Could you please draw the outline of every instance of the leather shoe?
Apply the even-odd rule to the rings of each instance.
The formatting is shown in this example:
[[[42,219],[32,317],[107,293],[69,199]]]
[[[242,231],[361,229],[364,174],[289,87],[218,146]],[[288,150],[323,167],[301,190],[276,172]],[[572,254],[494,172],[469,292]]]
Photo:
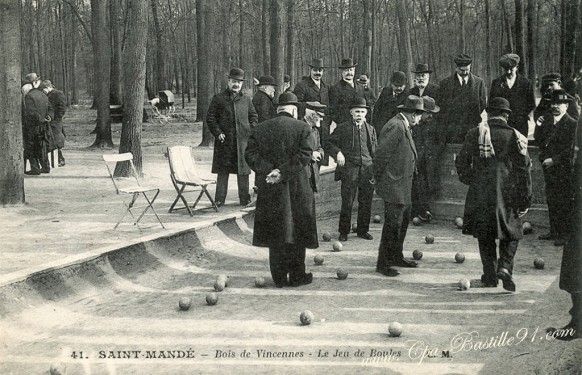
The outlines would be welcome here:
[[[301,286],[304,285],[311,284],[313,280],[313,275],[310,271],[310,273],[306,273],[302,278],[298,280],[290,281],[289,285],[293,287]]]
[[[497,277],[502,280],[503,288],[509,291],[514,292],[515,292],[516,288],[516,286],[514,282],[513,283],[512,275],[504,268],[500,268],[497,273]]]
[[[412,260],[406,259],[407,258],[402,258],[393,261],[389,264],[392,266],[404,267],[411,268],[416,268],[418,265],[418,263]]]
[[[566,244],[566,240],[564,239],[556,239],[555,243],[554,241],[554,246],[564,246]]]
[[[545,234],[543,234],[538,236],[538,239],[541,240],[551,240],[555,238],[555,236],[553,234],[549,233]]]
[[[65,160],[61,160],[60,162],[59,160],[58,166],[60,167],[64,167],[65,165]]]
[[[366,240],[373,240],[373,236],[370,234],[366,232],[367,233],[361,233],[357,234],[357,237],[362,238]]]
[[[347,241],[347,234],[340,234],[338,240],[339,238],[339,241],[343,242]]]
[[[400,273],[395,269],[388,267],[386,268],[376,268],[376,272],[383,274],[384,276],[393,277],[400,275]]]
[[[42,173],[38,170],[31,170],[29,171],[25,171],[24,174],[27,175],[39,175]]]
[[[497,275],[489,276],[484,274],[482,275],[481,276],[481,282],[483,283],[484,287],[497,287],[498,285],[498,280],[496,276]]]
[[[220,207],[224,205],[224,202],[216,200],[215,203],[217,207]]]
[[[50,168],[42,168],[41,171],[41,173],[47,174],[50,173]]]
[[[422,220],[420,221],[430,222],[432,220],[432,216],[433,216],[430,211],[426,211],[425,213],[421,214],[418,215],[418,217]]]

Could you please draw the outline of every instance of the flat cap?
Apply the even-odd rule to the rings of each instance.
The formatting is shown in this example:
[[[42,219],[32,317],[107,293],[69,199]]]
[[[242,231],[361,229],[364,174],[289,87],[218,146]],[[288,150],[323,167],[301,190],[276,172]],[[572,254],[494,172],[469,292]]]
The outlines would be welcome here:
[[[454,62],[458,67],[462,67],[470,65],[472,63],[472,59],[469,55],[465,54],[459,54],[454,58]]]
[[[520,57],[516,54],[511,53],[501,56],[501,57],[498,64],[504,68],[512,68],[518,66],[520,61]]]

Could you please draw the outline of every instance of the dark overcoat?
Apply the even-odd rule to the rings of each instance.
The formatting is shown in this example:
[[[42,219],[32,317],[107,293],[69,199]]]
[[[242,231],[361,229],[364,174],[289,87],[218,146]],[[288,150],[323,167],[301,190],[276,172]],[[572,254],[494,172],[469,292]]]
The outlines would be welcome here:
[[[389,85],[383,88],[375,106],[372,122],[372,124],[375,129],[377,134],[381,134],[382,129],[385,124],[399,112],[397,106],[403,104],[409,94],[409,90],[405,90],[400,94],[395,96],[392,86]]]
[[[373,160],[374,166],[374,177],[376,181],[376,193],[387,203],[403,205],[411,205],[411,199],[412,183],[415,170],[415,164],[417,157],[417,153],[412,135],[401,115],[397,115],[390,119],[383,128],[378,141],[378,146]]]
[[[320,167],[319,162],[312,160],[310,162],[310,170],[311,174],[310,179],[312,187],[314,192],[318,192],[318,188],[320,176]],[[319,131],[316,127],[311,127],[311,145],[313,151],[318,151],[321,155],[322,160],[326,155],[322,146]]]
[[[528,136],[528,126],[529,114],[535,107],[535,101],[533,88],[529,80],[522,75],[518,74],[513,86],[510,89],[505,76],[499,77],[492,81],[489,98],[501,97],[507,99],[510,105],[511,113],[508,120],[508,125],[518,130],[526,137]]]
[[[277,112],[276,106],[274,102],[274,98],[269,97],[265,92],[259,90],[254,94],[252,101],[258,116],[258,123],[260,123],[276,116]]]
[[[48,93],[48,98],[54,110],[54,117],[51,122],[51,126],[53,137],[54,143],[54,147],[60,148],[64,148],[65,138],[66,136],[64,130],[62,122],[63,117],[66,112],[66,98],[63,92],[55,89]]]
[[[258,192],[255,215],[253,242],[254,246],[281,248],[281,244],[295,244],[302,247],[318,248],[318,240],[315,213],[315,204],[313,192],[310,182],[310,174],[309,165],[312,155],[311,132],[310,126],[304,122],[295,119],[285,112],[281,112],[274,118],[261,123],[252,131],[245,154],[246,160],[255,173]],[[281,183],[271,184],[266,183],[267,174],[276,169],[280,170],[282,178]]]
[[[25,105],[24,116],[23,137],[25,154],[25,158],[32,157],[38,157],[37,153],[43,148],[42,140],[48,143],[52,143],[52,134],[48,135],[47,129],[51,129],[46,121],[47,116],[54,117],[54,112],[49,100],[42,90],[36,88],[29,91],[24,98]],[[33,152],[37,156],[31,156]]]
[[[466,134],[468,130],[476,126],[482,121],[481,114],[486,107],[487,100],[485,83],[480,77],[470,74],[466,86],[461,86],[457,75],[455,72],[452,76],[448,77],[441,81],[437,102],[441,109],[437,117],[438,122],[447,128],[447,141],[450,143],[463,143]]]
[[[330,87],[329,91],[330,109],[330,114],[331,120],[338,124],[343,123],[352,119],[352,115],[350,113],[350,106],[354,103],[355,99],[361,96],[355,87],[356,83],[354,81],[354,88],[344,80],[342,78],[338,83]]]
[[[531,162],[528,153],[524,155],[520,153],[514,129],[508,126],[506,120],[499,118],[493,118],[488,121],[494,151],[495,155],[489,158],[480,158],[479,147],[479,128],[475,127],[468,132],[460,152],[455,160],[459,180],[464,184],[469,185],[465,203],[463,233],[479,238],[495,238],[507,240],[517,240],[522,238],[522,223],[517,214],[531,205],[532,191],[530,170]]]
[[[359,137],[358,130],[354,123],[353,118],[343,123],[338,124],[334,131],[324,144],[324,148],[327,154],[337,160],[337,154],[341,151],[345,158],[346,162],[346,166],[352,166],[357,165],[350,161],[354,158],[359,158],[361,154],[356,139]],[[373,159],[376,151],[377,143],[377,138],[375,129],[366,122],[364,124],[366,131],[367,148],[371,158]],[[344,168],[337,165],[335,172],[335,181],[342,180]],[[372,178],[371,171],[368,178]]]
[[[548,171],[551,169],[551,174],[555,176],[563,176],[564,183],[570,183],[571,169],[571,164],[570,164],[576,131],[577,122],[566,113],[555,125],[553,116],[545,116],[544,121],[540,126],[536,126],[534,133],[534,137],[539,147],[539,160],[542,164],[545,159],[551,158],[555,164]]]
[[[227,89],[221,93],[215,95],[212,100],[209,107],[206,120],[209,129],[215,138],[212,169],[212,173],[229,174],[250,174],[251,170],[245,160],[245,151],[252,127],[256,126],[258,117],[250,97],[239,93],[233,97],[230,91]],[[224,142],[220,142],[217,137],[221,134],[225,134],[225,138]]]
[[[366,101],[367,106],[369,106],[368,112],[366,116],[366,121],[370,124],[372,123],[373,113],[377,98],[374,90],[361,84],[357,84],[356,89],[358,96],[363,97]]]
[[[420,89],[416,86],[410,89],[410,95],[423,96],[428,96],[435,100],[436,104],[439,105],[438,100],[439,100],[438,96],[440,88],[440,86],[431,82],[429,82],[427,86],[425,88],[422,95],[420,95]]]
[[[574,198],[572,226],[572,230],[570,233],[570,237],[564,247],[561,266],[560,279],[559,287],[570,293],[578,293],[582,292],[582,200],[582,153],[579,149],[582,147],[582,121],[579,120],[577,129],[576,140],[577,149],[574,160],[572,175]]]

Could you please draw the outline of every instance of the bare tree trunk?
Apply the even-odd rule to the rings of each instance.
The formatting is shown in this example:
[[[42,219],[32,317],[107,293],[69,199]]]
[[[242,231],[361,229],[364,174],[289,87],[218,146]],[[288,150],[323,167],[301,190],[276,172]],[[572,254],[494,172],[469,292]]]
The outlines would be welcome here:
[[[575,70],[574,65],[579,19],[578,21],[579,16],[578,11],[579,7],[578,0],[572,0],[568,1],[563,1],[562,26],[563,27],[562,32],[563,45],[562,54],[562,76],[565,78],[570,78]]]
[[[516,46],[516,53],[521,57],[522,61],[519,65],[518,69],[521,74],[527,75],[526,68],[527,70],[527,57],[525,54],[525,48],[524,25],[524,13],[523,0],[515,0],[515,30],[516,38],[515,42]]]
[[[123,98],[121,82],[121,53],[122,49],[120,37],[121,24],[120,19],[122,13],[119,0],[110,0],[110,18],[111,40],[112,51],[111,58],[111,74],[110,97],[110,104],[114,104],[118,105],[123,103]]]
[[[20,27],[19,23],[21,19],[20,9],[21,5],[19,0],[3,1],[0,10],[0,35],[4,36],[0,40],[0,109],[0,124],[0,177],[0,206],[24,204],[25,198],[23,173],[25,166],[23,162],[23,142],[21,116],[21,95],[20,91],[21,69],[21,42]]]
[[[159,91],[164,89],[166,85],[164,77],[164,51],[163,44],[162,33],[159,20],[158,9],[158,0],[151,0],[151,4],[153,21],[156,44],[155,51],[156,55],[155,64],[155,85],[154,89],[156,93]]]
[[[287,47],[286,69],[286,73],[292,76],[294,75],[295,65],[295,35],[294,16],[295,10],[294,8],[295,0],[287,0],[287,42],[286,49]],[[296,82],[299,80],[295,80]]]
[[[527,48],[528,76],[533,86],[536,81],[537,72],[535,63],[537,50],[537,39],[535,34],[536,30],[536,25],[534,19],[534,13],[537,7],[538,0],[529,0],[527,10]]]
[[[456,0],[457,2],[457,6],[459,15],[460,25],[460,32],[459,49],[462,53],[466,53],[466,47],[465,24],[465,0]]]
[[[283,35],[284,13],[284,0],[272,0],[270,10],[270,30],[271,64],[271,74],[275,79],[278,84],[277,90],[278,94],[282,93],[283,85],[283,78],[285,66],[284,57],[284,40]]]
[[[97,108],[97,123],[94,131],[96,138],[91,147],[102,148],[106,147],[109,148],[113,147],[111,128],[109,103],[110,73],[111,63],[110,58],[111,50],[109,30],[109,26],[107,23],[108,5],[108,0],[91,0],[92,27],[95,79],[95,89],[94,102]]]
[[[270,11],[269,6],[269,0],[263,0],[262,5],[262,29],[261,27],[262,35],[262,40],[263,62],[263,74],[266,75],[271,73],[270,62],[271,61],[268,40],[269,42],[269,23],[268,23]]]
[[[363,0],[363,33],[364,37],[363,39],[362,62],[363,68],[361,72],[365,74],[370,75],[372,71],[372,27],[371,23],[372,19],[373,5],[372,0]]]
[[[214,20],[214,16],[212,7],[214,3],[204,0],[196,0],[197,39],[198,45],[197,60],[198,67],[197,92],[197,121],[202,121],[203,125],[202,140],[199,146],[209,147],[213,145],[214,138],[208,128],[206,121],[206,116],[212,95],[213,87],[213,80],[212,57],[211,50],[214,46],[211,45],[212,35],[211,31]]]
[[[399,34],[399,70],[405,72],[409,80],[409,84],[412,85],[412,73],[411,75],[412,67],[411,68],[412,60],[412,52],[409,28],[408,25],[408,17],[405,0],[396,0],[396,6],[399,28],[400,29]]]
[[[502,7],[502,11],[503,17],[504,22],[507,35],[507,42],[508,52],[512,52],[515,50],[514,47],[513,40],[512,31],[505,3],[505,1],[500,1]]]
[[[485,0],[485,33],[486,31],[485,40],[485,50],[486,60],[485,64],[486,72],[486,76],[487,82],[486,82],[488,89],[491,85],[492,77],[491,50],[491,0]]]
[[[143,100],[145,84],[146,62],[146,51],[148,28],[148,19],[149,11],[147,2],[140,0],[127,0],[129,12],[129,23],[126,48],[124,53],[123,70],[124,85],[126,89],[124,99],[122,132],[120,142],[119,153],[132,152],[134,159],[134,163],[138,173],[142,173],[142,151],[141,142],[143,111]],[[115,170],[115,176],[130,176],[129,164],[118,163]]]

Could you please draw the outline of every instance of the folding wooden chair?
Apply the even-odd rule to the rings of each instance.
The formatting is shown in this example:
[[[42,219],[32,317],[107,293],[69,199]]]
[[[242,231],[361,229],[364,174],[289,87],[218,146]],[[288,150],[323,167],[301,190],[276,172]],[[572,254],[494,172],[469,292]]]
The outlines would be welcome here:
[[[201,178],[198,173],[196,167],[192,154],[191,146],[172,146],[168,147],[166,156],[168,157],[171,179],[177,193],[177,197],[169,209],[169,213],[176,210],[185,208],[192,217],[193,215],[193,210],[200,200],[203,194],[206,194],[211,203],[213,208],[218,212],[218,207],[207,190],[207,186],[211,184],[216,184],[216,180],[205,179]],[[197,191],[200,188],[200,192],[194,204],[190,207],[186,199],[185,194],[187,192]],[[175,208],[175,206],[180,199],[186,207]],[[187,186],[195,188],[186,192]]]
[[[108,154],[103,156],[107,169],[115,187],[117,195],[121,195],[127,209],[121,218],[113,228],[116,229],[128,213],[134,218],[134,225],[138,226],[139,222],[150,208],[151,209],[162,227],[165,228],[153,206],[154,203],[160,191],[159,188],[141,186],[137,171],[133,163],[133,157],[132,153],[123,153],[121,154]],[[121,179],[117,180],[113,175],[113,171],[110,167],[110,163],[115,164],[119,162],[129,162],[131,170],[132,178],[123,179],[132,183],[123,183]],[[147,205],[139,206],[134,205],[141,194],[147,202]],[[137,218],[132,211],[135,209],[144,209]],[[122,196],[126,194],[132,196],[129,202]]]

